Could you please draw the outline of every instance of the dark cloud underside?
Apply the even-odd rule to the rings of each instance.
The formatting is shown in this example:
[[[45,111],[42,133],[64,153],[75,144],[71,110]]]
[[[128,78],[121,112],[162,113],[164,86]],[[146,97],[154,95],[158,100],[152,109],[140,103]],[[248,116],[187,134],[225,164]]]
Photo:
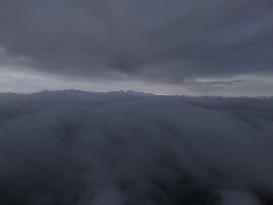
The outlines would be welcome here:
[[[143,80],[178,82],[187,77],[226,75],[266,72],[271,72],[273,64],[273,2],[269,0],[210,0],[206,1],[174,0],[140,0],[136,1],[120,0],[98,0],[90,1],[80,0],[76,1],[68,0],[50,1],[38,0],[0,0],[0,43],[9,57],[25,57],[29,60],[27,66],[47,72],[94,77],[102,76],[116,78],[120,75]]]

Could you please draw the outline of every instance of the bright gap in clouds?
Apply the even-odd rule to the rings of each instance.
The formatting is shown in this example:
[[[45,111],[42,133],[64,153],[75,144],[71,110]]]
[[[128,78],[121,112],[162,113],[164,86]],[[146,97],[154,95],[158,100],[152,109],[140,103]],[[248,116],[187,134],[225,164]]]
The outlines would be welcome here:
[[[184,94],[191,95],[191,92],[185,88],[179,86],[173,85],[150,84],[145,82],[135,81],[129,80],[131,81],[100,80],[95,80],[85,79],[78,77],[65,76],[46,74],[35,71],[21,71],[7,68],[0,67],[0,92],[30,93],[37,92],[44,90],[53,90],[72,89],[76,89],[85,91],[102,92],[112,91],[127,90],[132,90],[142,92],[150,93],[171,95],[178,94]]]
[[[154,83],[150,83],[142,81],[132,80],[128,81],[124,80],[119,81],[115,80],[106,80],[98,79],[100,80],[85,78],[48,74],[23,68],[17,68],[6,66],[2,66],[0,69],[0,92],[30,93],[37,92],[44,90],[51,90],[74,89],[97,92],[101,92],[125,90],[132,90],[142,92],[166,95],[174,95],[207,96],[224,96],[228,97],[251,96],[255,97],[266,96],[273,96],[273,75],[250,75],[252,74],[244,75],[237,75],[230,77],[220,77],[208,78],[204,77],[200,78],[191,78],[185,79],[185,81],[179,84]]]

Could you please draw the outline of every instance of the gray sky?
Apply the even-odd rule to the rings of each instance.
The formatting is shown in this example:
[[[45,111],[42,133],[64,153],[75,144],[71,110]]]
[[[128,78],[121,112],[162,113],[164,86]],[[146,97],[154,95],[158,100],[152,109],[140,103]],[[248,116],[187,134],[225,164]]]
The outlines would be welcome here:
[[[127,89],[164,94],[214,95],[234,96],[247,95],[256,96],[273,95],[273,2],[269,0],[156,0],[80,0],[76,1],[70,0],[0,0],[0,91],[27,92],[38,91],[44,89],[58,89],[71,88],[95,91],[101,91]]]

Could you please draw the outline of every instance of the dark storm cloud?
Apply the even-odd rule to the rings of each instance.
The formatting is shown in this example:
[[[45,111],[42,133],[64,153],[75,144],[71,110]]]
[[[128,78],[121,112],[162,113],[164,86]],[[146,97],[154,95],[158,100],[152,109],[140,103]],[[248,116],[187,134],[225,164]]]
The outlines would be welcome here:
[[[68,0],[50,1],[36,0],[0,0],[0,45],[4,47],[6,54],[13,57],[24,56],[30,60],[29,65],[34,69],[65,74],[72,74],[97,77],[101,75],[112,78],[125,77],[159,81],[178,82],[187,77],[222,75],[229,75],[241,73],[264,72],[272,72],[273,60],[273,4],[271,0],[210,0],[206,1],[176,0],[140,0],[136,1],[122,0],[100,0],[88,1],[82,0],[76,1]]]
[[[45,92],[29,95],[0,94],[0,204],[44,205],[49,204],[70,205],[176,205],[180,204],[195,205],[214,205],[221,201],[220,205],[255,205],[272,204],[273,182],[272,170],[273,166],[272,135],[273,129],[272,98],[264,99],[239,98],[235,99],[215,98],[196,98],[157,96],[131,92],[93,93],[70,91],[62,92]]]

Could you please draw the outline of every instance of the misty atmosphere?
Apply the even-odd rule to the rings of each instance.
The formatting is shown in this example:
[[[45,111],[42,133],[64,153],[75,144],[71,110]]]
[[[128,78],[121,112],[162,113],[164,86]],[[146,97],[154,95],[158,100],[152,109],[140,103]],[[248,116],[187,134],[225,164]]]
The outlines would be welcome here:
[[[0,0],[0,205],[273,205],[273,0],[37,0]]]

